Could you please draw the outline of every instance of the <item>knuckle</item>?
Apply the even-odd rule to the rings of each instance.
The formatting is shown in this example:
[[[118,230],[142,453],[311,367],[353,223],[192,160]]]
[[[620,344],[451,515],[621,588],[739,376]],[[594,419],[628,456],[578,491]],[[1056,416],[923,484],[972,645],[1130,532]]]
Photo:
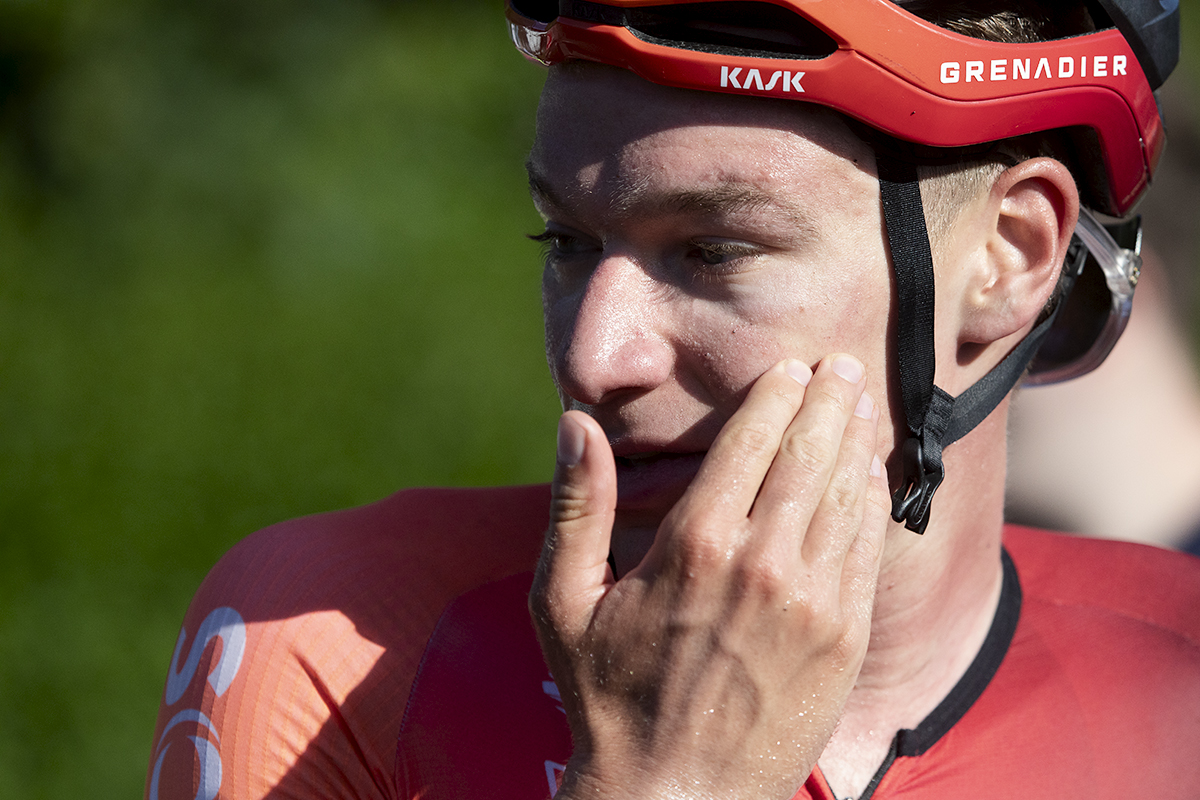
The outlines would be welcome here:
[[[586,493],[580,488],[571,486],[555,485],[552,492],[550,515],[551,519],[560,522],[568,522],[588,516],[589,499]]]
[[[822,425],[812,429],[793,433],[785,437],[780,447],[780,453],[794,463],[795,467],[811,477],[823,474],[832,463],[834,455],[829,436]]]
[[[810,625],[814,627],[815,639],[821,641],[827,641],[835,639],[841,635],[840,612],[834,593],[825,588],[821,591],[805,592],[804,597],[804,604],[810,615]]]
[[[832,480],[826,490],[825,497],[826,502],[834,509],[843,512],[854,510],[859,507],[862,494],[856,482],[846,475],[841,475]]]
[[[784,409],[798,409],[805,388],[792,378],[781,377],[766,387],[767,391],[766,396],[772,401]]]
[[[585,486],[569,481],[553,481],[551,488],[551,497],[552,503],[572,503],[584,500],[587,496],[587,490]]]
[[[724,568],[730,559],[730,545],[709,526],[692,531],[680,548],[676,559],[683,574],[689,578],[705,576]]]
[[[875,454],[875,432],[873,427],[868,421],[854,416],[844,432],[842,447],[853,451],[867,461]]]
[[[739,425],[730,431],[730,438],[735,447],[739,450],[755,453],[773,453],[778,443],[778,433],[770,423],[764,420],[750,420]]]
[[[883,553],[882,538],[878,536],[868,535],[866,531],[861,531],[850,544],[848,559],[854,566],[863,571],[873,571],[872,568],[880,562]]]
[[[820,404],[835,409],[851,409],[853,406],[849,384],[840,381],[825,381],[810,390],[808,396]]]
[[[777,559],[765,555],[747,559],[741,565],[739,572],[739,582],[744,590],[760,596],[773,597],[785,594],[789,581],[789,575],[783,564]]]

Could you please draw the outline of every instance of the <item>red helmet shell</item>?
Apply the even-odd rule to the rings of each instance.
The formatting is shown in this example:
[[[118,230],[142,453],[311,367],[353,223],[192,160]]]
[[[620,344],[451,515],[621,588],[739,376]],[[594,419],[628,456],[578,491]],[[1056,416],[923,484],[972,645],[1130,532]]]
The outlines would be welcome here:
[[[836,50],[821,58],[775,57],[703,51],[642,38],[623,25],[559,16],[548,22],[525,17],[509,0],[507,13],[514,42],[527,57],[549,65],[572,58],[625,67],[651,82],[683,88],[799,100],[828,106],[899,139],[935,147],[968,147],[1051,129],[1085,127],[1095,132],[1107,181],[1097,209],[1114,216],[1127,215],[1147,187],[1165,142],[1161,118],[1151,87],[1129,43],[1115,28],[1041,43],[1006,44],[977,39],[951,32],[917,17],[887,0],[770,0],[774,4],[809,21],[836,42]],[[613,11],[677,5],[698,0],[609,0],[585,4]]]

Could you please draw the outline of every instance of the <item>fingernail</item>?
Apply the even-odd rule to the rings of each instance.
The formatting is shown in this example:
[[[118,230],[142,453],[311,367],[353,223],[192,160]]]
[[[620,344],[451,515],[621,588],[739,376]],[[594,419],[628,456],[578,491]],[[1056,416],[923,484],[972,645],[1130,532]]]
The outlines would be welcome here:
[[[874,402],[868,393],[864,391],[860,397],[854,411],[854,415],[867,420],[871,420],[874,407]]]
[[[571,467],[577,465],[582,459],[586,437],[585,430],[564,414],[559,421],[557,431],[557,460],[560,465]]]
[[[788,362],[785,366],[785,372],[791,377],[804,386],[808,385],[812,376],[812,371],[807,364],[801,361],[795,360]]]
[[[835,373],[852,384],[857,384],[862,378],[864,374],[864,368],[860,362],[852,357],[848,356],[838,356],[833,361],[832,368]]]
[[[882,472],[882,464],[877,454],[875,455],[870,468],[870,475],[877,478],[881,476]]]

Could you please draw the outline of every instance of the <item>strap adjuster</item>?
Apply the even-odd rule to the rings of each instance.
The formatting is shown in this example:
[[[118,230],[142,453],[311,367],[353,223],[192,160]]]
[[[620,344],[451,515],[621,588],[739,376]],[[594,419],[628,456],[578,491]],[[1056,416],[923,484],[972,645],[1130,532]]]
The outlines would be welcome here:
[[[944,479],[944,468],[939,459],[932,465],[928,464],[922,440],[924,435],[923,430],[921,436],[910,436],[904,443],[902,452],[903,466],[903,478],[899,487],[892,497],[892,519],[897,522],[905,522],[906,529],[922,535],[928,523],[933,495]]]

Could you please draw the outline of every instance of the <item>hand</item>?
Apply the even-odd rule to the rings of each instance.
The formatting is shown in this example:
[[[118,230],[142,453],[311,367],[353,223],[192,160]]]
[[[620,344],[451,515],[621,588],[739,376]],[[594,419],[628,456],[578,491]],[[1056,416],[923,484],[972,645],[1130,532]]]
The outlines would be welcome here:
[[[863,392],[866,382],[857,360],[841,356],[824,359],[814,375],[799,361],[782,362],[761,376],[713,443],[694,481],[660,526],[652,547],[636,568],[616,582],[607,564],[616,500],[616,478],[612,452],[598,423],[576,410],[561,418],[550,527],[529,603],[543,651],[559,687],[575,744],[558,798],[790,798],[805,781],[833,731],[865,656],[889,506],[886,476],[875,452],[879,411]]]

